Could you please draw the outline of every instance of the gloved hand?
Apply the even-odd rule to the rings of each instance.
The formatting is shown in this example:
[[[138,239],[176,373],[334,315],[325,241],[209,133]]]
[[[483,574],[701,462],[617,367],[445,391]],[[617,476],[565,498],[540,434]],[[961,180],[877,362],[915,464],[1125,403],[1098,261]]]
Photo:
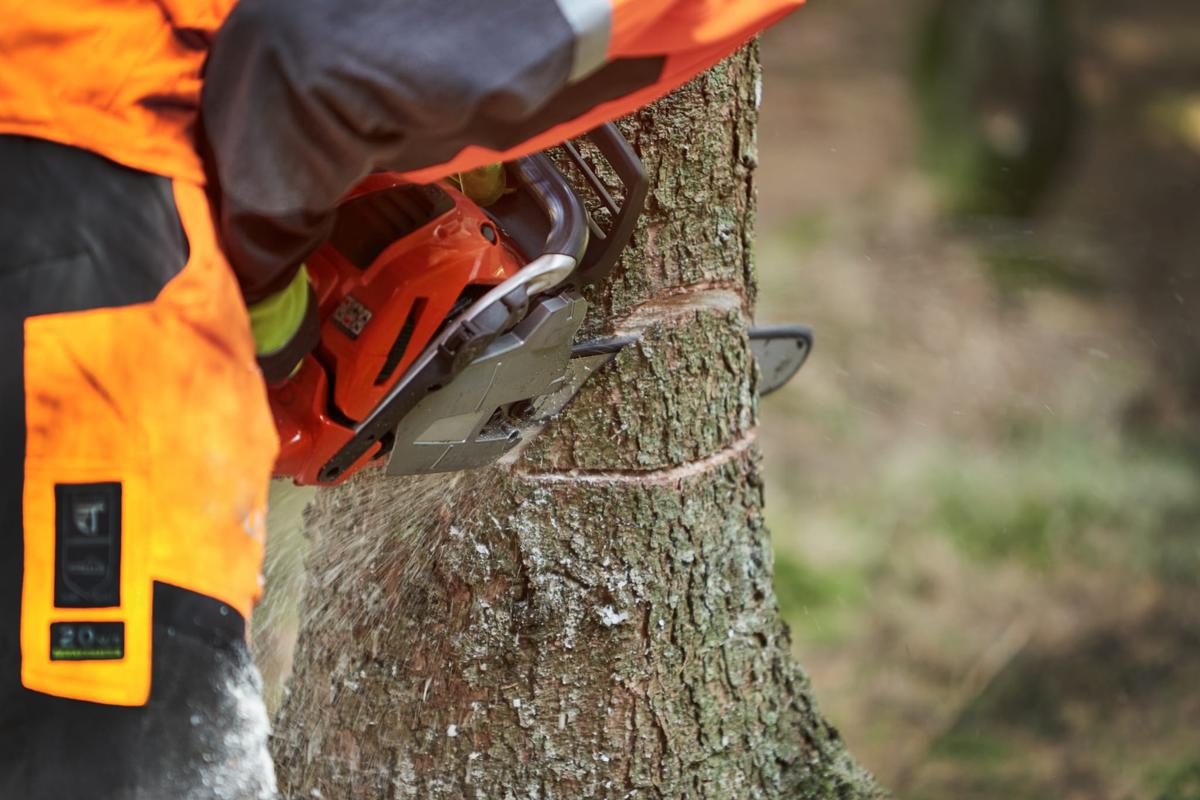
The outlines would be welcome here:
[[[258,362],[268,386],[284,383],[298,371],[305,355],[315,348],[320,339],[320,324],[316,297],[309,283],[306,267],[302,265],[293,279],[284,289],[262,300],[248,306],[249,316]]]

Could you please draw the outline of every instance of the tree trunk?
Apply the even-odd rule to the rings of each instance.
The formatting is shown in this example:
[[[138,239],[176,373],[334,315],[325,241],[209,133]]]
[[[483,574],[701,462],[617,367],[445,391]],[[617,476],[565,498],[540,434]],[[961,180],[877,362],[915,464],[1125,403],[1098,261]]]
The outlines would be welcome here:
[[[290,692],[279,715],[275,745],[281,788],[291,798],[679,798],[874,797],[883,794],[846,753],[835,731],[818,715],[804,674],[793,663],[772,590],[770,543],[762,522],[754,373],[746,332],[755,290],[751,257],[756,109],[760,78],[756,48],[749,48],[623,126],[654,180],[646,216],[620,272],[593,300],[592,331],[643,333],[643,339],[592,380],[563,418],[545,432],[514,468],[405,480],[367,473],[337,489],[319,493],[306,522],[315,539],[308,558],[309,588]]]

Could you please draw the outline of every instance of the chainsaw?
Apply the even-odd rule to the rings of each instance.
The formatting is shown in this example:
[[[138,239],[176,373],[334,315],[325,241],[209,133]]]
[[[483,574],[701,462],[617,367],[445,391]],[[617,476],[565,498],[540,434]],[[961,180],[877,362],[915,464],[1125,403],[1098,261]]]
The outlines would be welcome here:
[[[608,277],[632,235],[649,186],[639,159],[614,126],[606,125],[561,146],[557,161],[543,152],[504,164],[509,191],[483,208],[449,181],[423,186],[386,171],[368,176],[340,203],[330,238],[306,262],[321,321],[320,341],[289,381],[270,389],[270,402],[282,445],[275,472],[300,484],[334,485],[368,464],[385,462],[388,475],[457,471],[487,465],[519,450],[568,404],[592,374],[614,358],[635,336],[575,341],[588,306],[581,290]],[[803,325],[753,329],[750,334],[764,394],[784,384],[802,365],[812,345],[812,333]]]

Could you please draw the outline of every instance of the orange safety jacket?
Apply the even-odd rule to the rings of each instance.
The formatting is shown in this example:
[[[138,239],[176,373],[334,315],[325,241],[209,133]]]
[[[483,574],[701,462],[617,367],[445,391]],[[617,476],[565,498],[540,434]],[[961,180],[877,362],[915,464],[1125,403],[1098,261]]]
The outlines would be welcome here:
[[[206,167],[220,179],[220,233],[247,300],[255,301],[287,285],[297,266],[328,234],[331,209],[345,192],[373,168],[393,168],[420,182],[542,149],[636,109],[682,84],[797,7],[803,0],[462,0],[240,0],[0,0],[0,132],[30,135],[88,149],[131,167],[193,182],[203,182]],[[207,166],[197,154],[198,137],[209,155]],[[203,82],[203,136],[197,128]]]
[[[640,108],[682,85],[730,54],[760,31],[781,19],[802,4],[804,0],[612,0],[612,25],[603,64],[611,64],[630,59],[662,60],[661,71],[642,87],[596,105],[578,116],[556,125],[514,146],[498,151],[478,146],[469,146],[449,161],[410,171],[409,176],[420,183],[501,160],[508,160],[552,146]]]
[[[205,175],[195,145],[195,126],[200,97],[202,68],[213,38],[237,0],[0,0],[0,133],[21,134],[83,148],[144,171],[201,184]]]

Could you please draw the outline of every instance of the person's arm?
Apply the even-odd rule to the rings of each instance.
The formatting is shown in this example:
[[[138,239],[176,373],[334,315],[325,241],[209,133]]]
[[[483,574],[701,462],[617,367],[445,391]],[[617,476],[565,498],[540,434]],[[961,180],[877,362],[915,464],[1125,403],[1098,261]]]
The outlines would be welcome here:
[[[219,188],[219,229],[248,303],[255,304],[291,285],[298,266],[328,236],[336,202],[372,169],[387,168],[427,180],[546,147],[647,103],[718,60],[762,27],[801,3],[797,0],[367,0],[241,0],[217,35],[206,71],[202,115],[208,161]]]

